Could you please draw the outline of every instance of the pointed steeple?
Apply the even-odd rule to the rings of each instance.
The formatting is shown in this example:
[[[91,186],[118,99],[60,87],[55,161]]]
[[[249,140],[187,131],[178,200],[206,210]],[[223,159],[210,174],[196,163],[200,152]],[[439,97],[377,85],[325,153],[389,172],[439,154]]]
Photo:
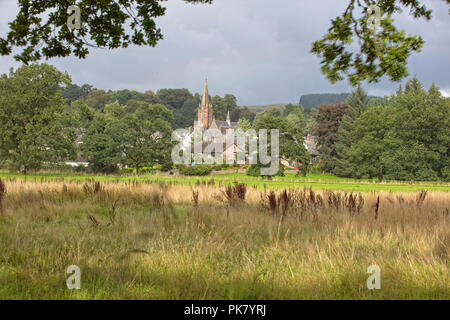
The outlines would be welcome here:
[[[204,94],[203,92],[202,100],[199,106],[198,113],[198,120],[201,125],[203,129],[208,129],[213,121],[213,110],[212,105],[210,101],[208,89],[207,79],[205,79]]]
[[[204,91],[202,99],[202,106],[208,106],[209,104],[209,95],[208,88],[207,79],[206,77],[205,82]]]
[[[227,122],[229,126],[231,126],[230,113],[228,109],[227,116],[226,122]]]

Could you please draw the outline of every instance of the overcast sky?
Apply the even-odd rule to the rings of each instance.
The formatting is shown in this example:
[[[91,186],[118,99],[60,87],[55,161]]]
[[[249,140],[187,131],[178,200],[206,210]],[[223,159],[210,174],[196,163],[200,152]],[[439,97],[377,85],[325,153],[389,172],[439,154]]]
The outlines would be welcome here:
[[[213,5],[192,5],[179,0],[171,0],[163,4],[167,7],[166,15],[156,20],[164,35],[164,39],[155,47],[133,47],[115,50],[91,49],[91,53],[84,61],[73,57],[61,59],[52,59],[47,62],[71,74],[74,84],[88,83],[100,89],[131,89],[141,91],[151,90],[155,91],[161,88],[187,88],[193,92],[201,92],[204,79],[207,75],[211,95],[235,94],[240,105],[248,105],[278,103],[298,103],[301,95],[309,93],[348,92],[351,88],[346,79],[332,86],[320,72],[319,59],[310,53],[312,43],[326,33],[331,19],[342,13],[349,0],[284,0],[280,1],[266,0],[215,0]],[[415,53],[409,60],[410,75],[416,75],[427,88],[434,81],[444,94],[450,95],[450,22],[447,5],[441,0],[424,1],[433,11],[433,21],[413,20],[407,12],[397,16],[396,25],[410,33],[421,35],[425,41],[425,46],[421,53]],[[5,37],[8,30],[8,23],[18,13],[17,0],[0,0],[0,36]],[[399,84],[386,80],[376,84],[363,84],[371,95],[385,95],[395,91]],[[0,57],[0,73],[6,73],[11,68],[20,66],[12,57]]]

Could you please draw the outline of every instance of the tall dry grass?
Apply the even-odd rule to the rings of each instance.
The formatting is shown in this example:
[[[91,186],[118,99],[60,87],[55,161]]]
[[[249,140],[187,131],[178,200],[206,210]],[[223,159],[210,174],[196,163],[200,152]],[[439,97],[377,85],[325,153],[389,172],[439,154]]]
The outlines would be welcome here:
[[[260,190],[240,184],[221,187],[204,183],[193,187],[161,183],[100,183],[88,180],[82,183],[66,182],[28,182],[11,180],[3,182],[2,213],[0,224],[0,298],[82,298],[226,299],[379,298],[449,298],[449,249],[450,239],[449,216],[449,194],[440,192],[398,193],[373,193],[319,192],[309,189],[281,190]],[[79,265],[82,271],[82,290],[74,292],[65,288],[65,269],[72,264]],[[382,271],[382,289],[373,291],[366,289],[367,266],[378,264]]]

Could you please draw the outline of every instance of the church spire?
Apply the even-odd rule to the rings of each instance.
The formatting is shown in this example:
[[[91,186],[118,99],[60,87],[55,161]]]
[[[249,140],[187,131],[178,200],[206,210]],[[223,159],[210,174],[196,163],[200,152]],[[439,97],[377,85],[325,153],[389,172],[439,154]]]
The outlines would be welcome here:
[[[213,121],[213,111],[209,96],[207,80],[207,77],[205,80],[204,92],[202,98],[201,104],[199,105],[198,114],[198,120],[201,125],[203,129],[208,129]]]
[[[230,114],[229,109],[227,113],[227,117],[226,122],[229,123],[227,124],[231,126]]]
[[[205,82],[204,91],[202,99],[202,106],[208,106],[209,104],[209,94],[208,89],[207,78],[205,78]]]

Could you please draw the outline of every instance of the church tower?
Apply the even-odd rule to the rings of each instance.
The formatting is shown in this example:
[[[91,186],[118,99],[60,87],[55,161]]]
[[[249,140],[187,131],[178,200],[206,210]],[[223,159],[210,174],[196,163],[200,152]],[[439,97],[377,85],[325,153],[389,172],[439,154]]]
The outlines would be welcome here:
[[[210,102],[208,90],[207,80],[206,78],[205,83],[204,91],[201,104],[199,105],[198,112],[198,123],[201,127],[203,129],[209,129],[213,121],[213,111],[211,102]]]

